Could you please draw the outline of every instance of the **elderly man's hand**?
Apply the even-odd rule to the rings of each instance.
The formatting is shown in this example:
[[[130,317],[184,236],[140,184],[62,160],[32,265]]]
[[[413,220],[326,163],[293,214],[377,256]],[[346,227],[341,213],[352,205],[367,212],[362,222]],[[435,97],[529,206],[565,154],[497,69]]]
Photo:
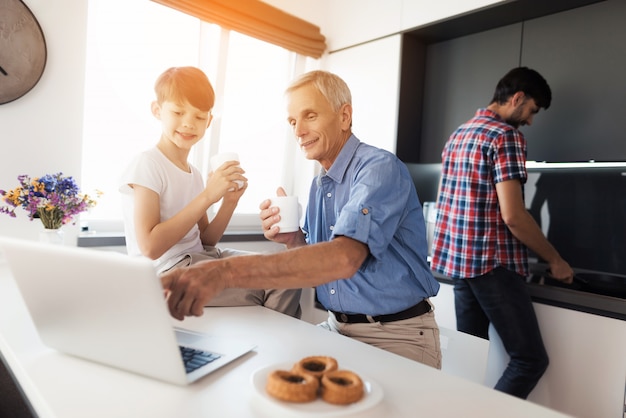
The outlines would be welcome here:
[[[205,305],[225,288],[225,283],[220,277],[220,267],[222,263],[218,260],[211,260],[198,263],[189,267],[183,267],[172,270],[165,273],[161,276],[161,282],[167,296],[167,301],[170,312],[173,317],[179,320],[183,320],[185,316],[200,316],[203,314]]]
[[[267,199],[260,203],[260,219],[265,238],[271,241],[284,244],[289,248],[294,248],[299,246],[306,245],[302,231],[299,229],[293,232],[281,233],[279,227],[274,225],[281,220],[279,210],[277,207],[271,207],[271,199]],[[276,196],[286,196],[285,190],[281,187],[279,187],[276,192]]]

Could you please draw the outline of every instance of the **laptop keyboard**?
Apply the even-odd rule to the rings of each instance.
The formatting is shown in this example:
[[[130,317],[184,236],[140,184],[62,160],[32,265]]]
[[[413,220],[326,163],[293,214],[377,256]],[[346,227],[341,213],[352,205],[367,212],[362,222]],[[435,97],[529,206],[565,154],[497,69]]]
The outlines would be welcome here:
[[[183,346],[179,346],[182,358],[184,362],[186,373],[190,373],[199,368],[220,358],[221,356],[218,354],[208,352]]]

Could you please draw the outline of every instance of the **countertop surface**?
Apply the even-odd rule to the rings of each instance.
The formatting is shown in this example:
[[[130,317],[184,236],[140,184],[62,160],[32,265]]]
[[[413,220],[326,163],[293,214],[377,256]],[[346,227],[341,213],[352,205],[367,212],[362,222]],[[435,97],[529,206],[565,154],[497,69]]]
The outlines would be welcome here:
[[[626,299],[588,292],[578,290],[564,286],[556,286],[533,282],[529,279],[527,285],[531,296],[534,302],[555,306],[563,308],[622,320],[626,320]],[[453,281],[448,277],[434,273],[435,278],[440,282],[452,285]]]
[[[173,325],[208,334],[244,338],[258,344],[254,351],[195,383],[186,387],[175,386],[56,352],[42,344],[7,266],[0,262],[0,352],[39,417],[170,417],[174,416],[203,417],[216,413],[223,417],[331,416],[388,417],[396,418],[421,416],[434,417],[560,417],[564,415],[530,402],[521,400],[320,328],[261,307],[207,308],[203,317],[186,319],[182,322],[171,320]],[[375,392],[367,396],[361,410],[340,407],[313,411],[297,410],[266,398],[253,381],[263,369],[291,363],[309,355],[328,355],[336,358],[341,367],[355,371],[371,382]]]

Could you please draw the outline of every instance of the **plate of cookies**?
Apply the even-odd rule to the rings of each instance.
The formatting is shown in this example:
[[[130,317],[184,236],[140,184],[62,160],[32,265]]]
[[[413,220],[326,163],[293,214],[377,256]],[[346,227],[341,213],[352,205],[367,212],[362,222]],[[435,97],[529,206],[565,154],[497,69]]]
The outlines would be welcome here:
[[[262,368],[254,373],[251,380],[258,399],[262,404],[263,409],[267,412],[267,407],[272,407],[272,417],[281,412],[288,416],[322,416],[327,417],[351,414],[371,408],[379,403],[383,397],[382,388],[374,381],[351,370],[340,367],[335,358],[327,356],[309,356],[296,361],[277,364]]]

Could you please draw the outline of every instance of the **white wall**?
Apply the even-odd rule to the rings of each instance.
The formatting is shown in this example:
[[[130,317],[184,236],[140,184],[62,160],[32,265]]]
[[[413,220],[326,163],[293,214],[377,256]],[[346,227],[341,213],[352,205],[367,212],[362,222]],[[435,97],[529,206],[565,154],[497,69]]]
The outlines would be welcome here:
[[[7,190],[18,186],[17,176],[21,174],[36,176],[62,171],[66,175],[73,175],[80,183],[82,128],[84,68],[85,64],[86,2],[82,0],[24,0],[34,14],[43,30],[48,54],[46,66],[40,82],[28,93],[18,100],[0,106],[0,189]],[[0,234],[34,239],[42,227],[38,221],[29,222],[25,211],[18,209],[18,218],[14,219],[0,213]],[[78,231],[78,226],[65,229],[69,239]]]
[[[325,60],[324,68],[335,73],[344,79],[351,89],[353,108],[353,133],[362,141],[395,153],[396,147],[400,62],[400,53],[401,39],[400,35],[394,35],[336,53],[329,54]]]

